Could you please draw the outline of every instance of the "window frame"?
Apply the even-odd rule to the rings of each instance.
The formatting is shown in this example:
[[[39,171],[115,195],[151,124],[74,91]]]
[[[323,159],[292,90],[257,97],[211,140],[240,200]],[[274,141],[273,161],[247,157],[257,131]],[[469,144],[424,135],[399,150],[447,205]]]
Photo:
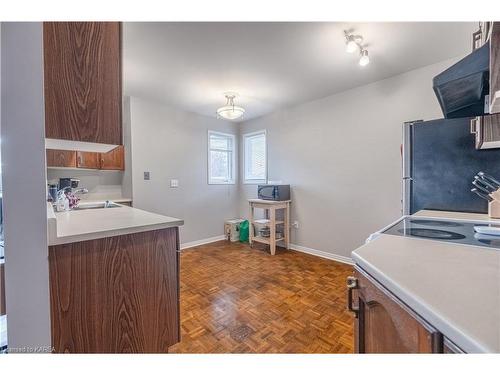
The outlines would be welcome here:
[[[260,130],[242,134],[243,156],[243,161],[242,165],[243,169],[242,175],[243,179],[243,184],[263,184],[267,183],[268,179],[268,156],[267,133],[267,129],[262,129]],[[264,179],[248,179],[246,174],[247,170],[247,144],[246,139],[257,135],[264,135],[265,139],[265,153],[264,157],[265,163],[265,175]]]
[[[236,138],[234,134],[221,132],[218,131],[208,130],[207,137],[207,181],[209,185],[234,185],[236,182],[236,160],[235,156],[236,152]],[[229,160],[231,164],[230,168],[231,178],[230,180],[224,180],[216,179],[212,178],[211,151],[223,151],[227,152],[231,154]],[[230,138],[232,143],[232,147],[230,151],[225,150],[211,149],[211,140],[210,142],[211,135],[215,135]]]

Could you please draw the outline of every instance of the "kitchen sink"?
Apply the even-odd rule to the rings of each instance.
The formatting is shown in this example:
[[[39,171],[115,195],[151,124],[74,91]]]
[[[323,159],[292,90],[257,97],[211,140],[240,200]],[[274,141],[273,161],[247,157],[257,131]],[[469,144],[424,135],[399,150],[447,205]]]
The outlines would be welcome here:
[[[101,202],[103,203],[87,204],[82,204],[77,207],[73,208],[73,210],[78,210],[97,209],[101,209],[114,208],[121,207],[121,206],[115,203],[111,202]]]

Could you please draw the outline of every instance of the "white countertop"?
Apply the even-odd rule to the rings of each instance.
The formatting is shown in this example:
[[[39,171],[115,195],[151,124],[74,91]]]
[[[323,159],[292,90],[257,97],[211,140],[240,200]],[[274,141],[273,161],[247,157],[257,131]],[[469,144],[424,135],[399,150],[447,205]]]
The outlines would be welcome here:
[[[381,283],[433,326],[466,352],[500,352],[500,250],[483,247],[442,242],[423,239],[403,237],[382,234],[377,238],[352,252],[352,257],[357,264]],[[490,221],[487,215],[429,211],[425,211],[415,214],[419,217],[446,218],[453,220]],[[495,223],[500,220],[490,220]]]
[[[92,209],[61,212],[54,212],[52,206],[49,202],[47,205],[48,229],[48,235],[49,245],[55,245],[89,240],[147,231],[179,226],[184,224],[183,220],[153,213],[127,206],[123,206],[112,208]]]

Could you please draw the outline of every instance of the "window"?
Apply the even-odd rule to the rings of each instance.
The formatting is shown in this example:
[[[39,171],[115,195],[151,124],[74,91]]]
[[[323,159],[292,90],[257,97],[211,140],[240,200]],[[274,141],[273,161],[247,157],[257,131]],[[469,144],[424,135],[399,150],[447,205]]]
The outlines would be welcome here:
[[[235,154],[234,152],[235,136],[231,134],[219,133],[220,132],[208,131],[208,184],[235,184]]]
[[[244,151],[244,183],[262,183],[267,181],[267,157],[266,134],[266,130],[256,132],[243,135]]]

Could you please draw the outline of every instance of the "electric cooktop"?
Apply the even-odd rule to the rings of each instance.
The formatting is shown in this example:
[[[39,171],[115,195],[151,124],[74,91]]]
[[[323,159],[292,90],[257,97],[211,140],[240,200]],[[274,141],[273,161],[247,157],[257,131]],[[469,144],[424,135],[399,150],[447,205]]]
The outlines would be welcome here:
[[[500,225],[480,223],[481,222],[451,221],[437,219],[405,217],[398,222],[381,233],[399,236],[410,237],[470,245],[480,246],[500,249],[500,236],[479,234],[474,231],[474,226],[487,226],[500,227]]]

